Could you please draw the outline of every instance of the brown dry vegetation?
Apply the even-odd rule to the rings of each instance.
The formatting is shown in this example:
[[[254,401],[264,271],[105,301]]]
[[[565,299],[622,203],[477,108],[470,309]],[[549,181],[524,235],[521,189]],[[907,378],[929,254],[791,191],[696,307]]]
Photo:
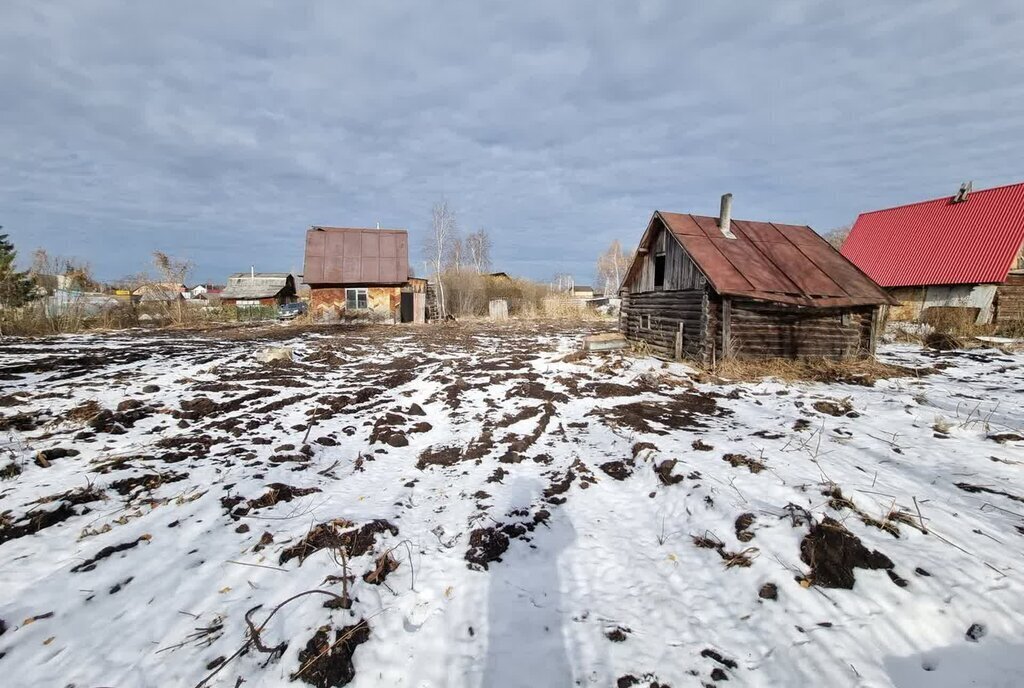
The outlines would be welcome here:
[[[729,359],[720,362],[712,369],[707,369],[707,373],[728,381],[754,381],[770,377],[785,381],[809,381],[829,383],[843,383],[870,386],[880,379],[911,377],[919,377],[933,372],[932,368],[912,368],[883,363],[871,358],[843,360],[839,361],[821,358],[796,360],[782,359],[767,359],[755,360]]]

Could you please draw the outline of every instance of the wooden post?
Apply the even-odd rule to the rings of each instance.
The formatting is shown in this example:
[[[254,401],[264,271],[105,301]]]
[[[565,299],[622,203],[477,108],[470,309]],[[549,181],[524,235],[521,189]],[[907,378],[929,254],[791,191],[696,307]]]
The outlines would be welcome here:
[[[489,316],[491,320],[502,321],[508,319],[508,305],[506,300],[502,299],[492,299],[489,303]]]
[[[675,340],[675,360],[682,360],[683,345],[684,327],[683,323],[680,321]]]
[[[723,297],[722,304],[722,321],[721,325],[722,331],[722,347],[721,358],[724,359],[730,357],[731,341],[731,329],[730,325],[731,317],[731,303],[729,297]]]
[[[421,292],[413,293],[413,322],[416,324],[424,324],[426,321],[426,294]]]
[[[881,315],[883,306],[876,306],[872,311],[869,335],[869,348],[870,354],[873,358],[876,354],[878,331],[880,325]]]

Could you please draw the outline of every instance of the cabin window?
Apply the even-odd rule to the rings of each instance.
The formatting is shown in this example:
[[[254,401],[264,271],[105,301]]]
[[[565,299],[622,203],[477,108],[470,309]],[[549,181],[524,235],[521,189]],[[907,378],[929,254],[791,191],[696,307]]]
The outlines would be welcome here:
[[[843,326],[848,326],[852,325],[852,314],[849,312],[844,312],[841,316],[841,322]]]
[[[367,299],[367,288],[350,288],[346,290],[346,307],[349,310],[364,309],[368,308]]]
[[[664,254],[660,254],[654,256],[654,286],[656,289],[664,287],[665,271],[665,267],[666,259]]]

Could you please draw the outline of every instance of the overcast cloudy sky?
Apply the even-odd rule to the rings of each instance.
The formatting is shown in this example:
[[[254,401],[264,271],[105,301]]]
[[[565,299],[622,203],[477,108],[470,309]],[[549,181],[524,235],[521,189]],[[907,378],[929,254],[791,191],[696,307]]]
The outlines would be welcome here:
[[[398,2],[196,2],[3,0],[0,4],[0,222],[26,257],[37,246],[87,259],[103,279],[145,269],[154,248],[195,261],[195,280],[218,280],[253,263],[258,270],[301,270],[304,230],[311,224],[408,228],[416,260],[434,202],[445,197],[457,211],[462,231],[487,228],[495,241],[495,268],[542,279],[564,270],[589,280],[597,254],[614,238],[635,244],[654,209],[714,214],[723,191],[735,193],[735,217],[810,224],[821,231],[853,220],[860,211],[953,193],[965,178],[982,187],[1024,181],[1024,4],[1018,0],[971,2],[632,1]]]

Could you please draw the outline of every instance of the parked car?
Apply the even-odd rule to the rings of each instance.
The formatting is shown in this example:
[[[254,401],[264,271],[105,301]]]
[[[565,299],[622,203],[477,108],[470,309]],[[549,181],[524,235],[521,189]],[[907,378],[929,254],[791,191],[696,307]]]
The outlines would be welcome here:
[[[278,310],[278,319],[283,320],[288,320],[293,319],[308,312],[308,307],[306,303],[302,302],[295,302],[281,305]]]

